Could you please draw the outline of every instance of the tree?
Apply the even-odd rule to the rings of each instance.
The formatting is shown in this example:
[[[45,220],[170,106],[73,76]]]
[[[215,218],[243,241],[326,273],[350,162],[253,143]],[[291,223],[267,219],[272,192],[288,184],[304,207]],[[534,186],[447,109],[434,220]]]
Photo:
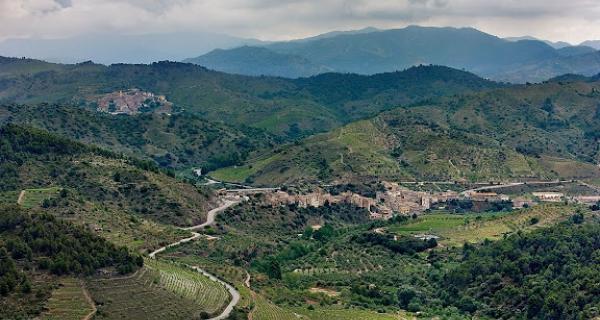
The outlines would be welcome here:
[[[554,109],[555,109],[554,105],[551,99],[550,98],[546,98],[542,107],[542,111],[543,110],[549,113],[554,113]]]
[[[397,290],[397,295],[399,306],[403,309],[408,310],[408,307],[411,301],[412,300],[417,296],[417,292],[411,287],[405,286],[403,286]]]
[[[277,279],[281,279],[282,277],[281,267],[279,262],[276,258],[271,258],[268,263],[268,269],[267,274],[270,278]]]

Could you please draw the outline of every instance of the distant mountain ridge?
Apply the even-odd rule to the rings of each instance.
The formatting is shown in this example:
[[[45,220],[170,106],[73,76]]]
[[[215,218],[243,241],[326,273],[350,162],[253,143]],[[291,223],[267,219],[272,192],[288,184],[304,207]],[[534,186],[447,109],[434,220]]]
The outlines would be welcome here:
[[[183,61],[193,63],[200,65],[210,64],[213,68],[223,72],[241,74],[254,76],[267,75],[276,75],[290,78],[295,77],[308,77],[317,74],[333,71],[330,68],[313,63],[307,59],[300,56],[275,52],[262,47],[255,47],[243,46],[238,48],[228,50],[218,49],[195,59],[187,59]]]
[[[262,57],[276,57],[277,69],[270,68],[268,59],[247,63],[247,56],[257,57],[254,53],[257,49],[252,47],[244,47],[231,50],[218,50],[199,57],[185,60],[216,70],[239,74],[280,76],[294,78],[317,74],[321,69],[339,72],[347,72],[368,75],[405,69],[415,65],[426,64],[442,65],[454,68],[467,70],[481,76],[499,81],[526,82],[540,82],[566,72],[583,74],[588,76],[600,72],[600,64],[593,63],[584,69],[570,69],[569,66],[577,63],[563,63],[562,57],[581,57],[589,62],[585,55],[593,53],[594,49],[586,46],[569,46],[565,43],[547,43],[543,41],[527,38],[517,41],[511,41],[488,34],[472,28],[444,28],[411,26],[403,29],[383,30],[368,30],[361,32],[334,33],[323,37],[315,37],[296,41],[278,42],[262,45]],[[523,68],[527,69],[545,62],[551,62],[555,64],[554,70],[546,68],[543,72],[520,74],[520,78],[513,77]],[[285,68],[280,62],[291,61]],[[302,57],[301,63],[296,63]]]
[[[559,49],[567,47],[574,46],[573,45],[567,42],[561,41],[554,42],[547,40],[543,40],[535,37],[529,36],[521,36],[519,37],[508,37],[504,38],[505,40],[512,41],[517,42],[515,41],[530,40],[537,41],[541,41],[547,44],[556,49]]]
[[[100,33],[61,39],[10,39],[0,42],[0,55],[5,56],[35,58],[57,63],[77,63],[90,60],[101,64],[124,63],[148,63],[165,60],[179,61],[189,57],[190,52],[196,52],[206,53],[216,48],[233,48],[242,45],[258,45],[260,41],[252,39],[245,39],[222,34],[197,32],[182,32],[178,33],[136,35],[124,35]]]
[[[589,40],[579,44],[582,46],[588,46],[593,48],[597,50],[600,50],[600,40]]]

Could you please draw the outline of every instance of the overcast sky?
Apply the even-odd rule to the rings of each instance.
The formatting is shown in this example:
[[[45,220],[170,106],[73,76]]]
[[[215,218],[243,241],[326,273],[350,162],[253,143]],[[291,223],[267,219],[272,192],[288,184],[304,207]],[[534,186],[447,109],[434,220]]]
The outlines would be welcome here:
[[[29,37],[58,38],[98,32],[116,32],[126,34],[136,34],[198,31],[223,33],[244,37],[251,37],[263,40],[281,40],[303,37],[334,30],[347,30],[372,26],[380,28],[402,27],[413,24],[432,26],[471,26],[486,32],[500,36],[530,35],[554,41],[561,40],[577,43],[589,39],[600,39],[600,1],[596,0],[366,0],[0,0],[0,39]]]

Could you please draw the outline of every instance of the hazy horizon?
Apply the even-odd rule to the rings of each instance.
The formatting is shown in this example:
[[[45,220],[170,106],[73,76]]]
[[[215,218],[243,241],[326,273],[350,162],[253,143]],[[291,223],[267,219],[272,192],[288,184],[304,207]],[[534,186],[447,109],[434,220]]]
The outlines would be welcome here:
[[[254,1],[228,0],[221,1],[179,0],[172,1],[156,0],[145,1],[135,0],[22,0],[16,1],[0,0],[0,41],[8,39],[58,39],[97,34],[100,29],[104,33],[123,35],[144,35],[162,33],[196,32],[225,34],[230,36],[273,41],[298,39],[333,31],[355,30],[367,27],[394,29],[413,25],[443,27],[471,27],[501,37],[531,36],[550,41],[565,41],[575,45],[587,40],[600,39],[600,28],[594,27],[600,20],[600,3],[588,0],[560,1],[538,1],[517,2],[507,0],[488,3],[472,0],[428,0],[378,1],[374,3],[362,0],[327,0],[323,1],[289,0],[283,1],[261,0]]]

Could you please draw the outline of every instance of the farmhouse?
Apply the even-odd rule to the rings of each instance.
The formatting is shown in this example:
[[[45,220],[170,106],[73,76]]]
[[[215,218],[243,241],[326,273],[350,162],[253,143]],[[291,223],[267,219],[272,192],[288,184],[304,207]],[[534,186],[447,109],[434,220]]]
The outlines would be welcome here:
[[[564,194],[559,192],[533,192],[533,196],[539,198],[541,202],[542,201],[547,202],[560,202],[564,196]]]

